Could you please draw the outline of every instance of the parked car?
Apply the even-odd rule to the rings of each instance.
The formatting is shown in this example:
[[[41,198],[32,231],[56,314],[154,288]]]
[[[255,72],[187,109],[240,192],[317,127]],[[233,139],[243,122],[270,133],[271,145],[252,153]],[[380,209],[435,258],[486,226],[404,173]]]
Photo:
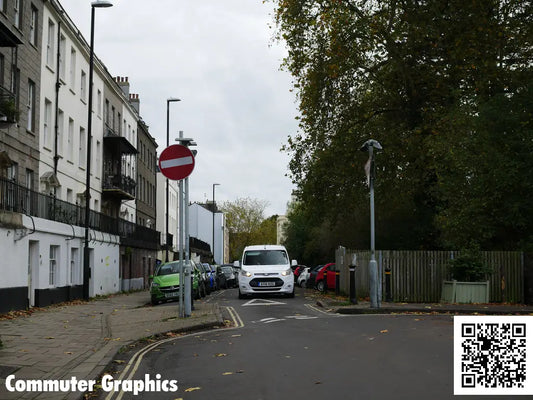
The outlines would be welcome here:
[[[236,275],[235,271],[231,265],[224,265],[220,266],[217,266],[217,276],[222,275],[224,276],[223,283],[224,281],[224,286],[222,287],[228,288],[232,288],[237,286],[237,282]],[[222,283],[222,278],[221,281]]]
[[[203,263],[204,268],[208,277],[208,282],[210,290],[210,291],[214,291],[218,290],[216,276],[216,272],[214,267],[207,263]]]
[[[297,284],[301,287],[304,288],[307,286],[307,282],[309,279],[311,267],[305,267],[301,273],[299,275],[297,280]]]
[[[207,271],[206,271],[204,266],[199,262],[195,262],[196,268],[198,269],[200,278],[201,291],[203,290],[204,295],[207,295],[211,293],[209,282],[209,276]]]
[[[305,265],[297,265],[295,269],[293,271],[295,279],[296,281],[302,272],[306,267]]]
[[[306,283],[306,287],[310,288],[314,288],[315,286],[315,282],[318,271],[320,269],[325,265],[321,264],[314,267],[310,268],[309,275],[308,279]]]
[[[180,279],[181,265],[180,261],[174,261],[159,265],[150,277],[152,280],[150,287],[151,304],[155,305],[162,301],[173,300],[178,300],[180,293]],[[192,292],[195,299],[198,294],[199,297],[199,274],[194,272],[195,265],[191,262],[191,269],[193,267]]]
[[[314,280],[314,287],[320,291],[324,291],[328,289],[334,289],[336,285],[336,276],[335,263],[329,263],[314,271],[315,275]],[[324,273],[326,273],[326,280],[324,280]]]

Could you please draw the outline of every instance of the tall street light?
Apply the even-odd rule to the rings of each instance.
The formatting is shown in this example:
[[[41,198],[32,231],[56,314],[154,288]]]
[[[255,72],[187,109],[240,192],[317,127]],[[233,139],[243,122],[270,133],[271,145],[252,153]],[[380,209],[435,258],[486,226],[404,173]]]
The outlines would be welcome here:
[[[369,264],[370,292],[370,304],[372,308],[379,308],[381,304],[381,290],[380,281],[378,278],[378,273],[377,262],[375,256],[375,228],[374,205],[374,184],[375,176],[374,155],[374,151],[382,150],[381,144],[372,138],[364,143],[360,150],[369,153],[369,158],[365,168],[367,174],[370,191],[370,238],[371,256]]]
[[[90,195],[91,154],[92,136],[92,118],[93,80],[94,58],[94,30],[95,8],[106,8],[114,6],[111,1],[105,0],[98,0],[91,3],[91,17],[89,69],[88,117],[87,122],[87,151],[85,197],[85,235],[84,252],[83,285],[83,295],[84,299],[89,299],[90,261],[89,243]]]
[[[213,220],[212,227],[212,236],[213,256],[213,262],[216,263],[215,258],[215,214],[216,210],[215,195],[215,187],[221,184],[215,183],[212,185],[213,189],[213,209],[212,222]]]
[[[165,239],[166,257],[166,262],[170,261],[169,260],[169,245],[168,241],[169,233],[169,180],[167,177],[166,182],[166,235]],[[169,140],[169,106],[171,102],[178,102],[182,100],[178,98],[167,98],[166,117],[166,145],[167,149],[170,145]]]

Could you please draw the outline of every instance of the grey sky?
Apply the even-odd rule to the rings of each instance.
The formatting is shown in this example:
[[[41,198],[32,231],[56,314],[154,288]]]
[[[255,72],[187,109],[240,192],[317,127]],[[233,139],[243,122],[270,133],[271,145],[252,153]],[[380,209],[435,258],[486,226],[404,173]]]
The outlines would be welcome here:
[[[195,169],[190,179],[190,201],[204,201],[212,198],[212,183],[220,183],[216,190],[216,202],[246,197],[269,201],[265,216],[284,214],[293,186],[286,176],[289,157],[280,151],[280,147],[297,129],[297,109],[293,94],[289,92],[291,79],[287,72],[280,71],[280,63],[286,52],[282,46],[272,41],[272,4],[257,0],[159,0],[150,2],[138,0],[114,0],[112,8],[97,9],[95,23],[95,53],[104,63],[112,76],[129,77],[130,93],[139,93],[141,104],[141,115],[159,144],[159,154],[166,146],[166,99],[170,97],[182,98],[181,102],[170,104],[170,144],[183,129],[185,137],[193,137],[198,144],[198,153]],[[63,7],[88,41],[90,32],[90,0],[60,0]]]

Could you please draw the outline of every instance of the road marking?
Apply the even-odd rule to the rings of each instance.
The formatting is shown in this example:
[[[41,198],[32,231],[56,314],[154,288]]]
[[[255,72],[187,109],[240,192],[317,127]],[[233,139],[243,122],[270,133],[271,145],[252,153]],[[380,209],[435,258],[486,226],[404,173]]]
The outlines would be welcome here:
[[[118,378],[118,380],[132,380],[139,367],[140,364],[145,354],[162,344],[172,341],[194,336],[198,336],[208,334],[213,332],[213,330],[207,330],[207,331],[192,333],[177,337],[168,338],[151,344],[141,349],[133,355]],[[244,326],[244,323],[233,307],[226,307],[234,321],[236,327],[226,329],[230,330],[240,328]],[[116,396],[116,400],[121,400],[125,392],[121,389],[118,393],[114,389],[106,396],[105,400],[111,400],[115,394]]]
[[[285,316],[285,318],[292,319],[301,320],[316,319],[319,317],[315,316],[299,315],[295,315],[293,316]]]
[[[244,326],[244,324],[242,320],[236,311],[233,307],[226,307],[227,310],[233,320],[235,329],[236,328],[239,328]]]
[[[265,299],[253,299],[241,305],[243,306],[247,306],[264,305],[285,305],[286,303],[276,301]]]

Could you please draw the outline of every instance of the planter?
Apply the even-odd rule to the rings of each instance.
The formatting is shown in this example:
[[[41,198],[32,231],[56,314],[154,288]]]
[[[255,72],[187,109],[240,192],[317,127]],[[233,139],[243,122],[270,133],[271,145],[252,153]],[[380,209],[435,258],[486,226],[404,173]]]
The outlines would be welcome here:
[[[441,302],[446,303],[489,303],[489,281],[481,282],[462,282],[453,280],[455,281],[443,281],[441,297]]]

